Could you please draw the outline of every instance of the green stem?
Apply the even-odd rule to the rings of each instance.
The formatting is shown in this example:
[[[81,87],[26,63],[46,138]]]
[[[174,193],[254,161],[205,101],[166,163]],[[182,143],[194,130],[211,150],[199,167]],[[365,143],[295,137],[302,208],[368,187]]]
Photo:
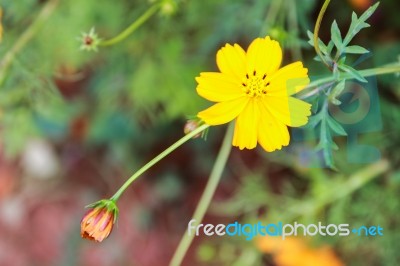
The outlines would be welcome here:
[[[194,225],[196,226],[202,221],[211,201],[220,180],[222,173],[224,169],[232,147],[231,143],[232,139],[234,125],[235,124],[231,123],[228,128],[226,133],[218,155],[208,181],[205,189],[202,195],[191,220],[195,220]],[[182,261],[194,238],[194,234],[188,235],[186,231],[182,238],[175,252],[169,265],[172,266],[177,266],[181,265]]]
[[[331,70],[331,67],[326,61],[320,50],[319,45],[319,32],[323,16],[330,2],[330,0],[325,0],[325,1],[320,11],[315,25],[314,32],[314,47],[317,54],[321,59],[324,64]]]
[[[132,175],[119,189],[110,199],[110,200],[117,201],[119,198],[130,184],[134,181],[142,174],[145,172],[154,165],[173,151],[186,142],[203,131],[209,127],[209,125],[204,124],[193,131],[189,133],[180,139],[165,150],[150,161]]]
[[[382,75],[387,74],[400,72],[400,64],[399,64],[388,67],[381,67],[363,70],[360,70],[359,73],[364,77],[366,77],[378,75]],[[346,75],[341,74],[341,79],[344,76],[350,77],[352,76],[346,73]]]
[[[99,45],[102,46],[110,46],[115,44],[123,40],[129,36],[131,34],[145,22],[160,8],[159,4],[151,6],[145,13],[144,13],[137,19],[127,28],[118,35],[115,37],[111,39],[103,41],[101,41]]]
[[[400,73],[400,65],[398,64],[392,64],[384,66],[381,67],[362,70],[358,71],[359,72],[361,76],[366,77],[396,73]],[[330,83],[337,81],[338,82],[342,80],[353,78],[350,74],[346,73],[340,73],[340,77],[338,78],[333,76],[329,76],[324,78],[318,79],[310,83],[305,87],[303,91],[305,92],[306,90],[311,88],[318,87],[325,84]],[[313,95],[319,91],[319,88],[309,92],[305,95],[304,95],[300,98],[307,98]]]
[[[283,1],[271,1],[268,8],[268,13],[267,13],[265,21],[261,29],[259,34],[260,36],[266,33],[272,26],[276,24],[276,19],[279,13],[279,11],[283,3]]]
[[[0,85],[2,84],[6,76],[6,73],[16,55],[35,35],[44,24],[46,20],[47,20],[54,10],[58,3],[58,0],[53,0],[47,2],[47,3],[40,12],[34,22],[30,24],[30,25],[23,33],[20,37],[15,43],[8,51],[0,62]]]
[[[317,213],[326,206],[350,195],[356,191],[364,186],[365,184],[378,177],[390,169],[390,164],[387,160],[383,159],[362,169],[353,174],[344,181],[327,189],[326,193],[321,193],[320,196],[311,200],[306,200],[300,203],[295,204],[286,210],[287,212],[286,220],[293,220],[299,217],[304,216],[311,215]]]

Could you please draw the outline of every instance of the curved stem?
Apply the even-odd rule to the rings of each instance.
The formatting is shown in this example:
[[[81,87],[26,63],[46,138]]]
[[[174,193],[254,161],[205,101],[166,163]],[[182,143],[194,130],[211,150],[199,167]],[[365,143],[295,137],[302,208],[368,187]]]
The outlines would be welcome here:
[[[165,157],[180,146],[189,140],[209,127],[209,125],[204,124],[188,134],[183,137],[169,147],[146,164],[133,174],[118,190],[110,199],[110,200],[117,201],[122,194],[131,183],[136,180],[139,176],[145,172],[155,164]]]
[[[110,46],[115,44],[123,40],[129,36],[131,34],[145,22],[160,8],[159,4],[151,6],[145,13],[144,13],[137,19],[127,28],[118,35],[115,37],[111,39],[103,41],[101,41],[99,45],[102,46]]]
[[[331,70],[331,68],[329,64],[326,61],[320,50],[319,45],[319,32],[322,19],[327,8],[330,2],[330,0],[325,0],[325,1],[320,11],[315,25],[314,32],[314,47],[317,54],[321,59],[324,64]]]
[[[43,8],[33,23],[31,23],[29,27],[24,31],[20,37],[15,43],[8,51],[0,62],[0,85],[2,84],[6,76],[7,70],[11,64],[16,54],[30,41],[43,25],[44,23],[50,16],[54,10],[58,3],[58,0],[52,0],[47,3]]]
[[[228,128],[226,133],[218,155],[208,181],[205,189],[202,195],[191,220],[195,220],[194,225],[196,226],[202,221],[207,210],[210,204],[221,177],[231,150],[232,145],[231,144],[233,132],[234,125],[235,124],[231,123]],[[186,231],[182,238],[175,252],[169,265],[172,266],[177,266],[181,265],[182,261],[194,238],[194,234],[189,235]]]

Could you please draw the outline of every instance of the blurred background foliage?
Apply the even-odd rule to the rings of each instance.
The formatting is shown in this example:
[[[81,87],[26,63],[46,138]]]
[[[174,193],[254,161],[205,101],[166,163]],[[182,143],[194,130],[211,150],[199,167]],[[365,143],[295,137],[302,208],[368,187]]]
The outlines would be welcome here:
[[[121,218],[115,232],[104,244],[96,245],[79,240],[78,228],[83,206],[101,197],[110,196],[134,170],[164,149],[181,136],[186,117],[193,115],[210,104],[196,95],[194,79],[201,71],[216,71],[215,53],[223,44],[236,42],[246,48],[253,38],[268,35],[280,41],[285,49],[285,63],[302,59],[312,77],[329,73],[312,59],[316,54],[307,43],[306,31],[312,29],[322,1],[309,0],[297,1],[182,0],[173,2],[173,12],[159,12],[127,39],[112,47],[101,47],[97,53],[79,51],[79,36],[93,27],[102,39],[114,37],[150,7],[155,1],[124,0],[118,1],[56,1],[56,6],[44,23],[18,52],[7,69],[0,68],[6,76],[0,86],[0,231],[1,265],[166,265],[185,229],[204,187],[222,138],[223,128],[212,128],[207,141],[195,140],[181,148],[142,177],[121,200]],[[396,265],[400,259],[398,251],[399,228],[400,156],[399,150],[400,112],[400,79],[391,75],[377,77],[382,125],[382,131],[360,134],[357,142],[375,147],[380,151],[382,159],[372,164],[349,164],[346,136],[334,138],[340,149],[334,153],[337,170],[304,167],[301,150],[316,144],[295,142],[288,148],[269,154],[260,149],[241,152],[234,149],[215,198],[215,202],[204,222],[218,223],[262,221],[266,222],[345,223],[356,226],[379,225],[384,228],[384,237],[313,237],[307,244],[310,249],[328,245],[332,254],[319,260],[316,265]],[[184,265],[270,265],[285,266],[270,250],[261,248],[255,241],[248,242],[241,238],[199,238],[195,239]],[[398,0],[384,0],[370,21],[372,27],[360,33],[354,42],[371,50],[372,57],[364,61],[360,67],[373,67],[395,62],[400,54],[399,36],[400,20],[397,14],[400,7]],[[40,10],[52,0],[1,0],[3,34],[0,49],[1,60],[9,53],[38,17]],[[348,27],[352,9],[359,13],[373,4],[372,0],[333,1],[323,21],[320,38],[329,41],[331,21],[335,18],[342,29]],[[319,252],[297,253],[298,266],[309,257],[319,258]],[[338,264],[328,264],[327,259],[333,256]],[[362,152],[351,156],[362,157]]]

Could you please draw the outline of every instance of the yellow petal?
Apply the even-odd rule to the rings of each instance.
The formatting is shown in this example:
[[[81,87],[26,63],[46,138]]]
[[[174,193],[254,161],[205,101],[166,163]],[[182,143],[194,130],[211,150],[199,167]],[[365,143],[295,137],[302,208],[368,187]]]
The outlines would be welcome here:
[[[268,36],[265,38],[258,38],[253,41],[250,45],[247,51],[246,66],[247,73],[250,75],[256,71],[257,75],[262,76],[265,74],[268,76],[275,72],[279,67],[281,63],[282,59],[282,51],[278,42],[271,40]]]
[[[196,89],[198,94],[204,98],[208,100],[216,102],[227,101],[235,99],[245,95],[243,91],[240,87],[240,82],[228,75],[222,73],[212,72],[208,72],[206,73],[201,73],[199,77],[196,78],[198,85]]]
[[[257,145],[257,130],[259,118],[259,108],[255,99],[251,99],[246,106],[236,119],[235,126],[234,134],[233,138],[232,145],[240,148],[241,150],[245,148],[250,149],[254,149]]]
[[[250,99],[247,97],[242,97],[237,99],[218,103],[203,111],[199,112],[197,116],[204,121],[207,125],[218,125],[230,122],[238,116],[242,111]]]
[[[311,114],[311,104],[292,97],[283,97],[275,96],[277,97],[267,95],[262,102],[272,115],[280,122],[292,127],[299,127],[304,125],[308,122],[308,118]]]
[[[286,125],[281,122],[277,121],[268,110],[260,103],[260,118],[258,134],[258,142],[265,150],[269,152],[273,151],[277,149],[280,150],[284,146],[288,146],[290,138],[288,130]]]
[[[268,90],[267,94],[275,96],[289,96],[302,90],[305,86],[309,84],[310,81],[307,74],[308,70],[307,68],[304,68],[302,63],[299,61],[288,65],[280,69],[270,77]]]
[[[235,77],[240,80],[245,76],[245,52],[238,44],[234,44],[234,46],[226,43],[225,47],[221,48],[217,53],[216,59],[218,67],[222,73],[229,74]]]

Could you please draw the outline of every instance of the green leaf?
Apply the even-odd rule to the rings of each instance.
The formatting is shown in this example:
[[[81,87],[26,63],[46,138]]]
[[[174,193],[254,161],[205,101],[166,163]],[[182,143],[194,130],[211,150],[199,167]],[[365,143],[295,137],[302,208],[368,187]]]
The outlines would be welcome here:
[[[335,86],[330,94],[330,100],[333,104],[338,105],[342,104],[340,103],[342,102],[338,100],[337,97],[341,94],[345,87],[345,80],[342,80]]]
[[[312,101],[312,103],[311,110],[313,114],[316,114],[319,108],[319,98],[317,95]]]
[[[345,64],[346,56],[344,55],[342,55],[338,61],[337,64],[340,65],[344,65]]]
[[[322,151],[323,158],[326,165],[331,168],[334,168],[333,156],[332,151],[334,149],[338,149],[337,145],[333,142],[332,137],[330,131],[330,127],[328,124],[328,120],[330,117],[329,113],[325,110],[321,110],[315,117],[318,117],[321,125],[320,128],[319,137],[320,137],[318,145],[315,148],[316,151]]]
[[[365,82],[364,83],[368,82],[364,77],[360,75],[358,71],[347,65],[338,65],[338,68],[348,73],[354,78],[361,82]]]
[[[370,52],[366,49],[362,47],[357,45],[352,45],[354,46],[349,46],[345,48],[344,52],[350,54],[363,54],[368,53]]]
[[[322,55],[322,56],[325,60],[327,63],[331,65],[332,63],[332,59],[328,56]],[[321,62],[321,59],[318,55],[314,57],[313,60],[319,62]]]
[[[331,148],[334,150],[339,150],[339,148],[335,142],[333,140],[331,143]]]
[[[311,31],[307,30],[307,35],[309,39],[308,43],[312,46],[314,46],[314,42],[313,39],[314,41],[313,37],[313,33]]]
[[[347,136],[347,134],[343,127],[333,118],[331,116],[327,116],[327,121],[329,126],[332,131],[342,136]]]
[[[335,97],[340,95],[344,89],[344,84],[345,86],[346,82],[347,81],[343,80],[339,82],[333,89],[331,94],[334,95],[335,95]]]
[[[321,62],[321,58],[319,56],[315,56],[313,59],[314,61]]]
[[[362,21],[366,21],[375,11],[379,5],[380,3],[381,2],[377,2],[376,4],[372,6],[368,9],[361,15],[359,19]]]
[[[353,11],[352,16],[352,21],[347,34],[346,35],[343,42],[343,46],[347,46],[349,43],[354,37],[361,29],[366,28],[370,26],[369,24],[365,22],[375,11],[379,5],[378,1],[376,4],[372,6],[367,10],[358,18],[357,17],[357,16]]]
[[[317,115],[312,116],[309,118],[309,122],[307,123],[307,127],[310,128],[315,128],[321,121],[321,117],[318,113]]]
[[[332,98],[331,100],[330,98],[330,102],[335,105],[341,105],[342,102],[336,98]]]
[[[350,24],[356,23],[356,21],[358,20],[358,16],[357,15],[353,10],[352,15],[352,23]]]
[[[332,50],[334,46],[334,43],[331,39],[327,46],[327,53],[330,54],[331,54]]]
[[[318,42],[320,50],[323,54],[328,55],[331,53],[328,53],[327,47],[318,37]],[[312,32],[308,31],[307,30],[307,34],[309,38],[309,39],[308,43],[312,46],[314,47],[315,46],[314,43],[314,34]]]
[[[330,114],[325,104],[325,107],[320,110],[317,114],[310,118],[310,120],[307,126],[314,128],[320,123],[319,132],[319,141],[317,146],[313,150],[322,152],[323,159],[326,165],[327,166],[333,169],[335,168],[334,164],[333,155],[333,150],[338,150],[339,148],[333,140],[332,134],[335,133],[342,136],[346,136],[347,134],[342,125],[337,122]],[[335,89],[340,90],[344,87],[344,81],[342,81],[336,85]]]
[[[339,52],[341,53],[342,47],[342,39],[340,30],[337,24],[336,20],[334,20],[331,27],[331,37],[334,44]]]

